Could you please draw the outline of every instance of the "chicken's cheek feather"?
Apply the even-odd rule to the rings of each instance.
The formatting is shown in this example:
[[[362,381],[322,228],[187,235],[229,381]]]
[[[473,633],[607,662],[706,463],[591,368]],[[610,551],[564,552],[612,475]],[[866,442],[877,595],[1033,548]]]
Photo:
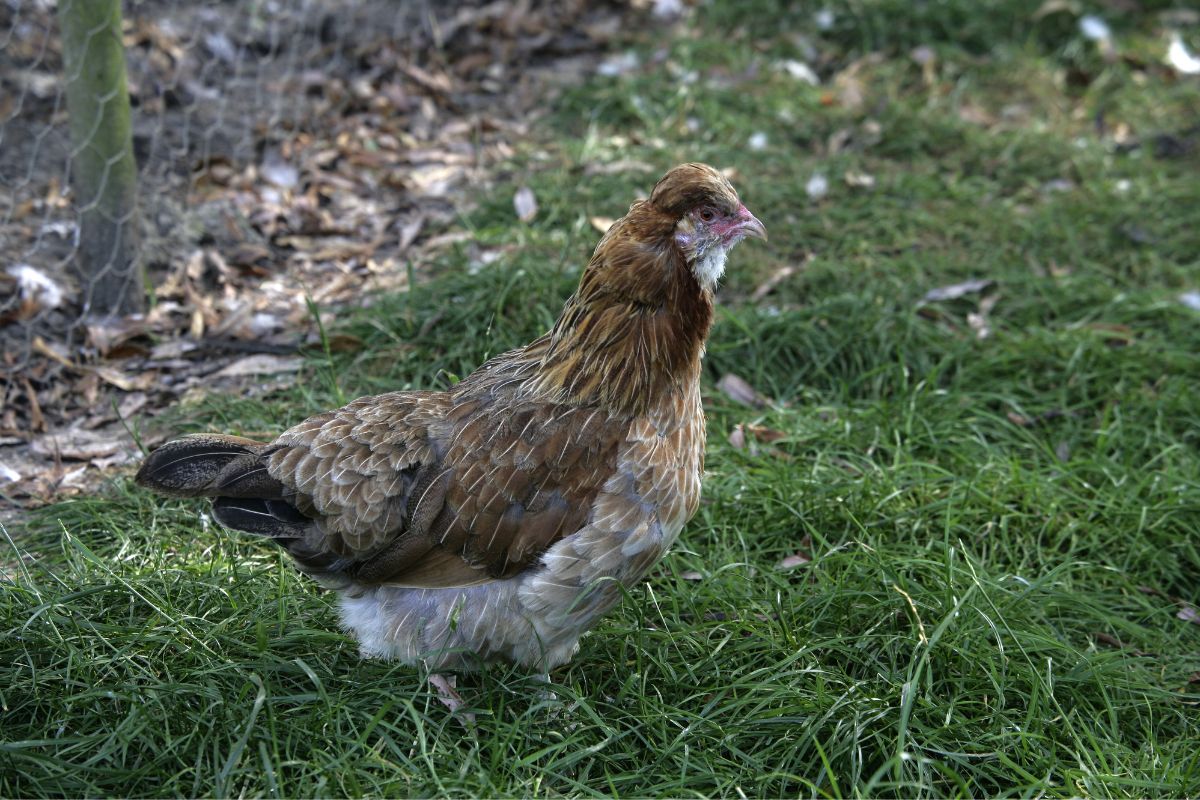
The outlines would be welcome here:
[[[711,236],[711,232],[702,226],[695,226],[689,218],[685,217],[677,226],[674,236],[677,245],[689,263],[697,280],[703,288],[713,290],[724,273],[727,254],[729,247],[718,238]]]

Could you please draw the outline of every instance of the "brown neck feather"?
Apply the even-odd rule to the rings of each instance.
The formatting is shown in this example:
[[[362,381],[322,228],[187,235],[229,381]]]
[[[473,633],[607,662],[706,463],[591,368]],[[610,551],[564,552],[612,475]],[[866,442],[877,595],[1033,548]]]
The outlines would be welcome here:
[[[713,316],[713,295],[698,284],[673,238],[674,220],[645,203],[639,203],[604,236],[553,329],[527,349],[528,357],[540,359],[535,385],[566,402],[603,404],[615,411],[640,414],[687,388],[699,378],[700,361]]]

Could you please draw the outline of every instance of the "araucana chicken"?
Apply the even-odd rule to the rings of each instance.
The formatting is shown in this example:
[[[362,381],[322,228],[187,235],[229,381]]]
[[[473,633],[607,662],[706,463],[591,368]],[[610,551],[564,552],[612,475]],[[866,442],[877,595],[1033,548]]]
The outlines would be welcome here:
[[[765,226],[748,211],[727,179],[711,166],[692,163],[673,168],[604,235],[552,330],[524,347],[494,357],[448,391],[399,391],[357,399],[344,407],[311,417],[268,443],[218,433],[193,435],[164,444],[149,456],[136,476],[140,484],[166,495],[213,498],[214,516],[227,527],[271,538],[288,551],[300,569],[340,595],[341,622],[357,637],[363,655],[397,659],[432,669],[469,669],[501,657],[545,673],[572,658],[581,636],[655,565],[699,506],[706,430],[700,392],[701,361],[713,316],[714,291],[731,248],[745,236],[766,238]]]

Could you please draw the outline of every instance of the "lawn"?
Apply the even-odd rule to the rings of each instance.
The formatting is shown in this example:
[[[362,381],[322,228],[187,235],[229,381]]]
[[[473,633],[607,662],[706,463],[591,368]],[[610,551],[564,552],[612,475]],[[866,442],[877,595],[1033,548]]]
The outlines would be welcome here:
[[[473,240],[446,256],[435,279],[340,319],[330,334],[363,346],[314,355],[297,386],[254,398],[211,397],[154,421],[173,430],[276,431],[354,395],[393,389],[441,387],[549,327],[599,235],[592,218],[616,217],[671,164],[696,159],[732,169],[745,204],[767,224],[771,242],[743,244],[732,256],[706,364],[709,443],[704,503],[672,552],[584,642],[576,660],[552,674],[556,701],[522,670],[502,667],[458,679],[475,724],[451,714],[411,668],[363,660],[338,628],[332,599],[288,568],[278,548],[215,527],[199,503],[159,500],[120,477],[101,495],[47,507],[9,536],[0,591],[0,795],[893,796],[1175,797],[1200,794],[1200,317],[1181,297],[1200,289],[1200,149],[1200,76],[1177,76],[1163,62],[1162,15],[1099,3],[1119,55],[1107,59],[1066,5],[1023,2],[831,3],[832,19],[813,19],[819,5],[728,2],[704,3],[670,33],[630,34],[638,67],[570,88],[462,224]],[[733,372],[770,401],[758,409],[735,401],[717,383]],[[532,187],[542,211],[530,225],[516,222],[511,197],[520,184]],[[796,76],[800,61],[816,70],[819,86]]]

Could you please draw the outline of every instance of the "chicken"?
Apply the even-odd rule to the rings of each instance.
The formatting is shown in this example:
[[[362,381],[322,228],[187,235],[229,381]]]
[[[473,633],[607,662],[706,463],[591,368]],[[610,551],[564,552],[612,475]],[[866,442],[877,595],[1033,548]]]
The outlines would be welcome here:
[[[269,537],[287,550],[300,569],[340,595],[341,621],[356,637],[365,656],[392,658],[431,669],[470,669],[503,658],[545,673],[572,658],[581,635],[656,563],[698,508],[706,433],[699,385],[702,357],[713,316],[714,291],[730,249],[745,236],[766,238],[765,226],[745,208],[729,181],[709,165],[685,164],[671,170],[604,235],[552,330],[522,348],[496,356],[448,391],[403,391],[367,397],[307,419],[268,444],[230,435],[196,434],[170,442],[151,453],[137,474],[137,482],[165,495],[213,498],[214,517],[230,528]]]

